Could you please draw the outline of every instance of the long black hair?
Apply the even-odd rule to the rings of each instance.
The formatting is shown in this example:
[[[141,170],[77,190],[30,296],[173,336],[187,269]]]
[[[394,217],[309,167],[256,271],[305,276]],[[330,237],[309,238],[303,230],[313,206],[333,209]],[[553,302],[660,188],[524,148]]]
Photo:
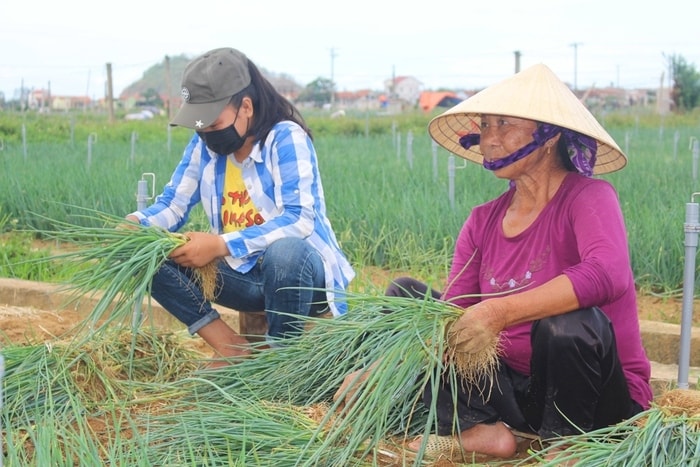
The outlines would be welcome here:
[[[239,108],[244,97],[249,97],[253,103],[254,109],[253,125],[248,130],[247,136],[254,136],[262,145],[274,125],[284,120],[289,120],[299,124],[312,139],[311,132],[297,108],[287,99],[278,92],[273,86],[262,74],[254,63],[248,59],[248,67],[251,80],[249,85],[231,98],[230,102],[235,108]]]

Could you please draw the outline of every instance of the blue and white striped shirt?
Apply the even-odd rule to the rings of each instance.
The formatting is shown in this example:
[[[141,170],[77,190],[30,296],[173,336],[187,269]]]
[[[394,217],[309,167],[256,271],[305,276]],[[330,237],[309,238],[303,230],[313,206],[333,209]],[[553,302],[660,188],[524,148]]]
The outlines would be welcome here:
[[[230,253],[225,259],[232,268],[243,273],[252,269],[260,255],[276,240],[288,237],[304,238],[321,253],[324,261],[328,304],[333,315],[341,315],[347,311],[347,303],[340,299],[355,273],[339,246],[326,213],[326,209],[316,153],[312,141],[304,130],[294,122],[282,121],[273,127],[262,147],[256,142],[250,155],[241,165],[232,160],[241,167],[243,181],[254,204],[265,220],[261,225],[254,225],[241,230],[224,234],[220,212],[225,178],[226,158],[210,153],[203,141],[195,134],[184,151],[183,157],[163,191],[147,209],[133,214],[145,225],[156,225],[175,232],[185,224],[192,209],[200,202],[209,220],[212,233],[223,235]]]

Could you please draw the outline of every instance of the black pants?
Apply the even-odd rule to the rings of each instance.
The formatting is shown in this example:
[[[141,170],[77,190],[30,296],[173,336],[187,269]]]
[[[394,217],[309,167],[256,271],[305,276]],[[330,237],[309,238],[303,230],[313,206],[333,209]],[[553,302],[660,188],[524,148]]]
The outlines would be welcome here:
[[[518,430],[536,432],[544,439],[590,431],[617,423],[643,410],[631,397],[617,353],[614,331],[608,317],[596,307],[577,310],[533,322],[531,334],[532,355],[530,364],[531,376],[520,374],[501,362],[494,381],[481,380],[476,386],[460,382],[455,390],[457,407],[453,405],[452,389],[446,377],[436,394],[427,386],[422,397],[427,407],[437,397],[438,434],[444,435],[468,429],[477,424],[501,421]],[[440,293],[411,278],[398,278],[387,289],[387,295],[421,297],[429,293],[434,299],[439,299]]]

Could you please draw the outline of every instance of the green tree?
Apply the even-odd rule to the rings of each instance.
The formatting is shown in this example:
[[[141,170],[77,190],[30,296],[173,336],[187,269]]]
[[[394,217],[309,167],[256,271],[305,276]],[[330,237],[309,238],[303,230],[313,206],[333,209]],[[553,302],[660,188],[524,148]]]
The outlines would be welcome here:
[[[161,97],[158,93],[156,89],[152,88],[148,88],[143,94],[143,100],[146,105],[150,105],[158,107],[163,107],[163,101]]]
[[[675,106],[676,110],[680,112],[690,110],[700,105],[700,72],[697,71],[694,64],[689,64],[682,56],[673,54],[667,58],[673,83],[673,87],[671,91],[671,98]]]
[[[315,106],[319,107],[326,103],[330,102],[332,93],[334,88],[334,83],[328,79],[319,77],[307,85],[300,93],[297,99],[300,102],[313,102]]]

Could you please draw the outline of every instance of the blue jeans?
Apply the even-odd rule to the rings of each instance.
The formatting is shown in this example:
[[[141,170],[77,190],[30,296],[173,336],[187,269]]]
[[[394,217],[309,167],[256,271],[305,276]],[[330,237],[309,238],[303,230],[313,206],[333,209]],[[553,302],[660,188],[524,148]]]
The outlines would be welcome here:
[[[268,324],[267,339],[272,343],[278,339],[298,334],[303,328],[303,324],[296,316],[316,316],[323,313],[327,308],[325,289],[325,277],[323,260],[319,252],[307,242],[298,238],[285,238],[276,241],[261,255],[253,269],[246,273],[234,271],[224,260],[219,261],[214,303],[242,312],[265,311]],[[151,296],[176,318],[187,326],[190,333],[195,334],[203,327],[220,317],[218,311],[212,307],[212,303],[206,300],[193,278],[193,270],[167,260],[152,278]]]

